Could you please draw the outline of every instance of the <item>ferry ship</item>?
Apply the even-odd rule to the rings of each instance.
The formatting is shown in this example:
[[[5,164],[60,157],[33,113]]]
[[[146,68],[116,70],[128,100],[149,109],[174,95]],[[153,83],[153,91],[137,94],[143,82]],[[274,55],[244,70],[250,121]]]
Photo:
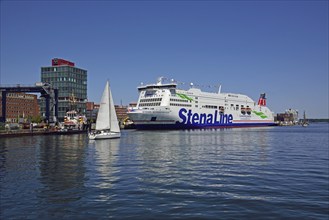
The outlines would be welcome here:
[[[210,128],[254,127],[257,126],[275,126],[273,114],[266,105],[266,101],[265,94],[261,94],[257,104],[251,98],[243,94],[225,93],[221,93],[220,88],[218,92],[207,92],[195,87],[191,82],[191,87],[187,90],[177,88],[178,83],[173,80],[166,82],[164,77],[160,77],[156,84],[142,85],[138,87],[139,97],[136,107],[132,107],[128,108],[128,116],[134,123],[137,129],[187,129]]]

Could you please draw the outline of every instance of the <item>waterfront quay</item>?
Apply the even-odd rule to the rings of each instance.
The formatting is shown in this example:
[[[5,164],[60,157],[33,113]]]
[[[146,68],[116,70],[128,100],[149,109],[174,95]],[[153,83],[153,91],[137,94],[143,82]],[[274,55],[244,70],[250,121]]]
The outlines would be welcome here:
[[[13,129],[8,127],[6,128],[0,126],[0,138],[11,137],[29,136],[46,135],[65,135],[82,134],[86,133],[91,130],[94,130],[95,126],[95,124],[94,123],[84,127],[81,127],[85,129],[59,129],[55,127],[51,126],[49,126],[49,128],[44,127],[44,128],[33,128],[26,129],[22,128],[22,126],[17,124],[18,126]],[[121,129],[133,129],[135,125],[131,124],[121,125]]]
[[[0,130],[0,138],[11,137],[31,136],[44,135],[67,135],[78,134],[87,133],[87,130],[70,130],[64,131],[52,129],[47,129],[49,130],[43,129],[33,129],[33,131],[32,131],[28,129],[19,129],[15,130],[9,130],[11,131]]]

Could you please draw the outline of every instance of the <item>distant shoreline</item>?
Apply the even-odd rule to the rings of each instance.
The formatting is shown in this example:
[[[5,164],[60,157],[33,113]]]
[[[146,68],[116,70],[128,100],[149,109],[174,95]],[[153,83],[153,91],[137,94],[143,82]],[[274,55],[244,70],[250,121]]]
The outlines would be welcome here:
[[[329,123],[329,119],[306,119],[310,122],[325,122]]]

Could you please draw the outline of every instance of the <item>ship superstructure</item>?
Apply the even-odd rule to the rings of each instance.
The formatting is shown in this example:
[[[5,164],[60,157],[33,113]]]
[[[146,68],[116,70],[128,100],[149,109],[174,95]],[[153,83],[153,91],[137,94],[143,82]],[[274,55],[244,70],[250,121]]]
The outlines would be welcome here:
[[[273,115],[266,105],[266,101],[265,94],[261,94],[259,101],[256,103],[246,95],[229,93],[221,93],[219,88],[218,93],[206,92],[196,88],[191,83],[191,88],[187,90],[177,89],[177,83],[173,80],[164,84],[164,78],[160,77],[156,84],[144,85],[138,87],[139,97],[136,107],[129,108],[128,113],[129,117],[135,124],[137,129],[180,129],[203,128],[241,127],[252,126],[268,126],[275,125]]]

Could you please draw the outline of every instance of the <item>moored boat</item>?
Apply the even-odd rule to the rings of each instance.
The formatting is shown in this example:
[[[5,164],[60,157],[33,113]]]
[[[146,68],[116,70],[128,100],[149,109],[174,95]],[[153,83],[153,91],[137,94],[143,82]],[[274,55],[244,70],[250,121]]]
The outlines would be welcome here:
[[[247,96],[242,94],[226,93],[222,93],[219,88],[218,93],[206,92],[196,88],[191,83],[191,88],[187,90],[177,88],[177,83],[172,80],[168,83],[164,83],[164,78],[160,77],[156,84],[143,85],[138,87],[139,95],[137,106],[128,109],[128,116],[134,123],[137,129],[183,129],[206,128],[244,127],[263,126],[275,126],[273,114],[266,105],[266,100],[265,93],[261,95],[257,103]]]
[[[308,120],[306,118],[306,114],[304,110],[303,120],[302,120],[301,124],[303,127],[307,127],[309,124]]]
[[[62,129],[71,130],[83,130],[87,123],[87,119],[85,115],[80,114],[75,110],[70,110],[72,111],[68,111],[64,117],[64,122],[61,124],[62,128]]]

